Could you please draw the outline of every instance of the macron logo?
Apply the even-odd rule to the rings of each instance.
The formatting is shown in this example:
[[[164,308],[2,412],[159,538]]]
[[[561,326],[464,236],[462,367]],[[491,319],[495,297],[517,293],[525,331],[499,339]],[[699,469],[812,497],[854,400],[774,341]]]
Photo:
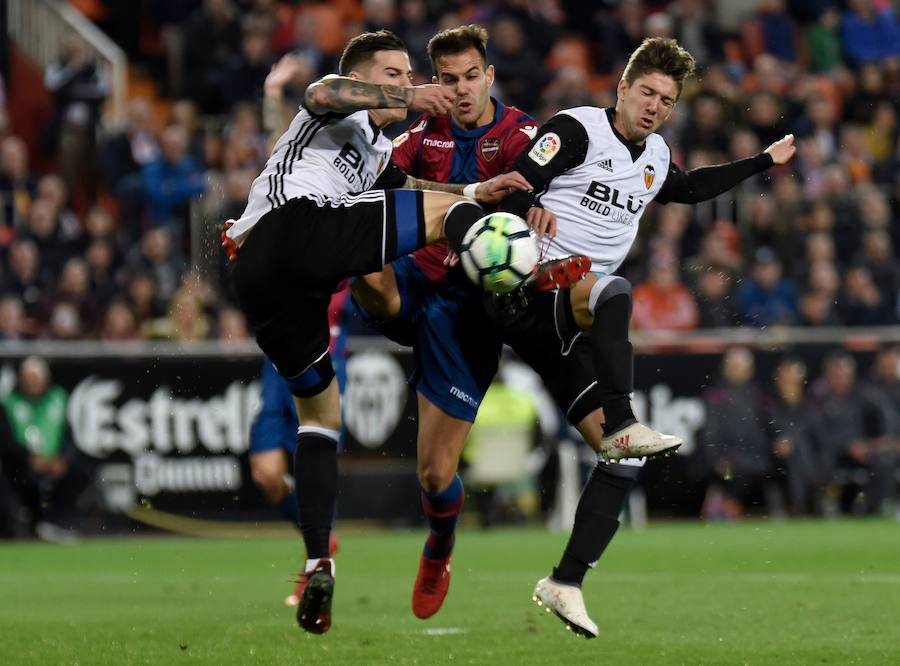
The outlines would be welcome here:
[[[453,140],[443,140],[433,139],[429,137],[425,137],[423,141],[424,145],[431,147],[445,149],[453,149],[455,144]]]
[[[470,396],[456,387],[452,385],[450,389],[450,394],[477,409],[478,403],[475,399]]]

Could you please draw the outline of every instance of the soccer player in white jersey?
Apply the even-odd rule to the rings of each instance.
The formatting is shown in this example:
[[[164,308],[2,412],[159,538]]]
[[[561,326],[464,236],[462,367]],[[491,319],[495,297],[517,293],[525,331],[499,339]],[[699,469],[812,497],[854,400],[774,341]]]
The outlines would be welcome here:
[[[626,457],[614,452],[673,449],[680,445],[680,439],[658,433],[636,421],[628,398],[633,389],[633,351],[629,339],[632,288],[626,280],[613,274],[623,262],[635,238],[642,215],[651,201],[693,203],[713,198],[754,174],[789,161],[795,152],[793,136],[789,134],[752,158],[684,172],[672,163],[669,148],[657,131],[670,115],[680,95],[684,80],[693,74],[694,58],[673,40],[649,38],[631,56],[618,86],[616,108],[582,107],[561,111],[542,126],[527,150],[512,167],[529,181],[533,189],[514,192],[501,203],[501,208],[520,214],[537,203],[557,213],[557,233],[550,239],[548,256],[573,254],[589,256],[593,271],[570,289],[559,289],[555,299],[537,298],[505,321],[510,335],[528,340],[555,329],[564,346],[580,337],[589,336],[604,416],[604,449],[614,451],[606,459]],[[536,601],[552,610],[577,633],[596,637],[598,628],[587,614],[580,587],[587,569],[599,558],[618,526],[617,517],[602,508],[616,505],[598,479],[607,475],[604,464],[596,467],[580,498],[573,529],[561,561],[550,576],[539,581],[533,594]],[[625,493],[633,481],[621,480]]]
[[[393,144],[379,131],[382,126],[405,118],[408,109],[431,114],[449,113],[455,96],[439,85],[410,86],[411,71],[405,45],[390,31],[361,34],[349,42],[340,61],[341,76],[327,77],[307,88],[304,104],[276,145],[262,173],[254,180],[244,215],[225,224],[222,243],[234,262],[233,277],[236,295],[260,346],[290,387],[302,426],[298,430],[294,469],[302,533],[307,550],[307,584],[297,610],[298,624],[312,634],[329,630],[335,571],[328,545],[337,492],[337,446],[341,422],[339,394],[329,353],[328,305],[333,292],[345,278],[374,272],[394,259],[446,236],[456,244],[484,212],[474,202],[446,192],[400,190],[370,191],[389,164]],[[477,194],[485,203],[495,202],[524,181],[516,174],[504,174],[478,185]]]

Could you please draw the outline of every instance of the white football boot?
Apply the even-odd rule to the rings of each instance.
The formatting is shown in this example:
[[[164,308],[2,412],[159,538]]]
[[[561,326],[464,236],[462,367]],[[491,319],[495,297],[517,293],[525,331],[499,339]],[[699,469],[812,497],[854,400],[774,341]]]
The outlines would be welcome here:
[[[582,591],[579,587],[557,582],[549,577],[539,580],[535,587],[532,598],[536,603],[548,612],[552,611],[565,623],[568,629],[587,638],[596,638],[599,633],[597,626],[588,615],[584,602]]]
[[[640,423],[634,423],[622,429],[603,437],[600,443],[600,452],[606,461],[614,461],[626,458],[651,457],[674,452],[682,443],[682,439],[678,437],[660,433]]]

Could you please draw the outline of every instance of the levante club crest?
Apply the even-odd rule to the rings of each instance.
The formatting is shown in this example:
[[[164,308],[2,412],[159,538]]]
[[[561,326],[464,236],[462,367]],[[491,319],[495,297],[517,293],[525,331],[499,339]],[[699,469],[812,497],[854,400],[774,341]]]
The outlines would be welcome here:
[[[651,165],[647,165],[644,169],[643,176],[644,174],[644,181],[646,189],[650,189],[654,181],[655,177],[655,168]]]
[[[495,138],[486,138],[480,142],[480,150],[483,159],[488,162],[492,160],[498,153],[500,145],[500,141]]]

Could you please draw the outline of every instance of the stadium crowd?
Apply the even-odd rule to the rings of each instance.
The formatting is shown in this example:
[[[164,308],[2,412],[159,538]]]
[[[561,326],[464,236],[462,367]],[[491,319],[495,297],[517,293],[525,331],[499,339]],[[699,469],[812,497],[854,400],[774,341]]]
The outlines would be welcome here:
[[[635,284],[633,326],[644,331],[740,326],[878,326],[900,322],[900,139],[900,21],[887,0],[748,0],[728,4],[702,0],[581,2],[572,0],[462,2],[425,0],[195,0],[133,3],[71,0],[125,49],[132,66],[154,80],[162,94],[155,98],[131,97],[125,122],[115,127],[102,114],[109,81],[84,44],[71,39],[43,77],[54,106],[41,146],[29,146],[6,124],[0,144],[0,340],[36,339],[167,340],[249,339],[246,324],[216,277],[190,266],[191,207],[201,205],[209,220],[237,216],[244,207],[251,182],[269,156],[262,101],[269,70],[287,53],[292,61],[291,79],[277,90],[289,115],[309,82],[335,70],[345,41],[362,30],[389,28],[407,42],[418,84],[431,78],[424,46],[440,28],[478,21],[490,29],[489,60],[496,68],[496,96],[545,120],[560,109],[587,104],[609,106],[627,56],[647,36],[674,36],[697,58],[699,70],[663,131],[676,162],[687,168],[748,157],[789,131],[798,137],[798,158],[705,204],[654,206],[621,273]],[[885,411],[880,437],[889,436],[895,470],[898,413],[896,350],[886,350]],[[705,474],[731,479],[735,466],[711,459]],[[821,405],[834,401],[830,365],[826,364]],[[733,386],[708,398],[728,402]],[[787,410],[776,398],[766,408]],[[840,454],[863,464],[853,450]]]

